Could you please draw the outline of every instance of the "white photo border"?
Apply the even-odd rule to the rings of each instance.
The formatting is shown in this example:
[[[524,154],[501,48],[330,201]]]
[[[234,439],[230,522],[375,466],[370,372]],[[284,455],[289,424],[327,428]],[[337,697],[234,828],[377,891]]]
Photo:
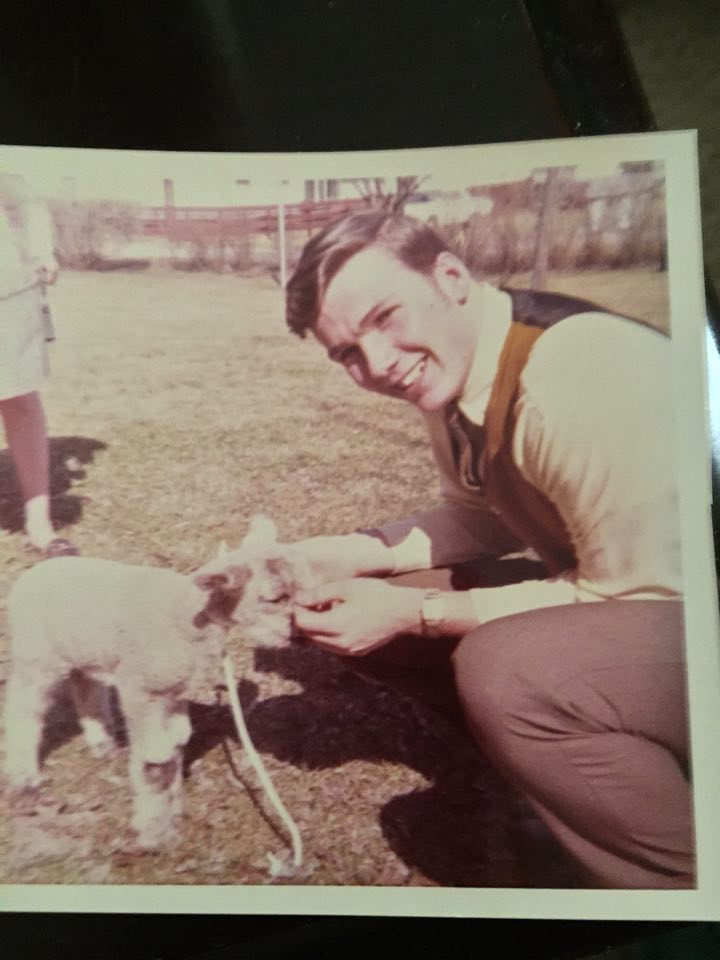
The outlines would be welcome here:
[[[595,163],[600,155],[609,162],[660,161],[665,168],[668,251],[668,273],[677,425],[690,718],[697,853],[698,887],[692,891],[584,890],[415,887],[411,888],[318,886],[62,885],[0,885],[0,911],[198,914],[280,914],[555,919],[720,920],[720,758],[717,747],[720,718],[720,635],[710,510],[711,496],[704,296],[696,138],[694,130],[673,132],[398,151],[326,154],[221,155],[215,154],[164,154],[130,151],[96,151],[55,148],[0,147],[0,165],[22,169],[27,160],[42,171],[43,164],[78,165],[101,162],[110,170],[122,164],[163,162],[169,156],[209,178],[224,164],[242,161],[242,171],[279,182],[289,174],[310,179],[342,177],[396,176],[399,171],[443,168],[444,173],[471,171],[475,182],[492,182],[496,174],[526,176],[534,168]]]

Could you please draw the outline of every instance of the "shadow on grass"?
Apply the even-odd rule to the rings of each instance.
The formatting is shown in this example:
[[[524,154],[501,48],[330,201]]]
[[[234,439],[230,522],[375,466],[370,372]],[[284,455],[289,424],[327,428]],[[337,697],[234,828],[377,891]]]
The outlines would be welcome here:
[[[297,645],[282,649],[259,649],[256,653],[256,668],[302,684],[303,693],[277,696],[258,702],[256,685],[242,680],[238,688],[249,732],[258,751],[309,770],[333,768],[357,759],[388,766],[388,776],[392,778],[391,764],[403,765],[419,772],[430,785],[393,796],[380,811],[380,824],[388,845],[405,864],[441,885],[467,887],[560,887],[576,885],[568,863],[537,821],[530,817],[519,798],[484,759],[465,730],[408,697],[356,674],[338,659],[309,646]],[[196,704],[190,709],[194,733],[187,747],[187,765],[225,738],[235,736],[229,709],[224,706],[209,707]],[[346,800],[350,822],[354,795],[363,790],[360,773],[348,778]]]
[[[255,669],[298,684],[302,692],[276,695],[260,701],[257,684],[243,678],[237,686],[251,737],[258,751],[305,770],[333,769],[353,761],[367,761],[388,771],[381,788],[386,800],[378,816],[385,840],[403,864],[439,884],[460,887],[575,887],[578,881],[563,854],[519,798],[484,758],[462,723],[355,671],[362,663],[342,660],[307,644],[297,643],[281,649],[260,648],[255,651]],[[185,748],[184,765],[187,776],[193,763],[227,738],[237,739],[228,705],[189,704],[193,735]],[[42,754],[47,755],[80,732],[69,698],[61,691],[48,716]],[[347,809],[349,837],[352,833],[354,803],[359,795],[378,792],[377,768],[370,774],[360,766],[349,772],[336,802]],[[427,784],[408,791],[405,768],[419,772]],[[401,868],[389,882],[404,883]]]
[[[69,493],[74,482],[85,478],[86,474],[84,467],[93,462],[96,453],[107,448],[103,441],[77,436],[55,437],[49,440],[51,512],[54,525],[58,528],[77,523],[82,517],[82,498]],[[13,463],[8,450],[2,450],[0,454],[0,527],[10,532],[20,532],[24,526],[23,503]]]
[[[54,752],[76,737],[82,735],[82,731],[70,690],[70,683],[66,680],[60,680],[54,687],[50,695],[50,706],[43,720],[43,731],[39,748],[39,757],[41,764]],[[126,726],[117,691],[111,687],[110,696],[112,727],[112,734],[118,747],[125,747],[128,743]]]
[[[393,765],[417,770],[429,784],[407,792],[401,775],[396,794],[380,809],[380,825],[387,844],[409,869],[416,869],[435,883],[458,887],[576,887],[577,880],[563,854],[514,793],[482,756],[465,730],[408,697],[357,674],[336,658],[300,643],[289,648],[256,650],[256,668],[303,685],[302,692],[258,700],[258,685],[241,679],[238,690],[250,735],[258,751],[307,770],[331,769],[358,760],[388,766],[387,788],[392,791]],[[185,749],[184,766],[187,777],[192,763],[226,739],[237,739],[229,708],[225,705],[190,704],[192,735]],[[41,752],[42,759],[81,733],[66,684],[60,684],[46,720]],[[354,801],[365,787],[363,770],[348,773],[345,792],[334,800],[347,806],[349,836],[351,832]],[[127,744],[119,711],[115,722],[119,745]],[[376,773],[367,779],[368,790],[377,790]]]

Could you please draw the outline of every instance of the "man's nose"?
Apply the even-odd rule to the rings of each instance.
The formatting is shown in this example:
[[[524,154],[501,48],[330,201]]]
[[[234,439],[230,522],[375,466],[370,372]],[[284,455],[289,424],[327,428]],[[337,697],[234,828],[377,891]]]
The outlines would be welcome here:
[[[365,337],[362,347],[368,372],[373,379],[379,381],[386,380],[391,374],[397,363],[396,353],[391,346],[379,332],[373,331]]]

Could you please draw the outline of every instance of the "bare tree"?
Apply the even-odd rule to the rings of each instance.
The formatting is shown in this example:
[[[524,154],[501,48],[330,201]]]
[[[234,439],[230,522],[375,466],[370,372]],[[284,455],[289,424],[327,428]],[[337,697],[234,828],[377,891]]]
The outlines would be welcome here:
[[[388,190],[384,178],[377,177],[359,178],[347,178],[346,182],[351,182],[368,206],[373,209],[386,210],[390,212],[402,212],[406,203],[428,177],[412,176],[397,176],[394,190]]]
[[[51,207],[55,234],[56,249],[60,262],[65,266],[78,269],[98,269],[104,264],[107,245],[115,241],[126,241],[132,237],[135,227],[135,216],[132,206],[111,201],[55,202]]]

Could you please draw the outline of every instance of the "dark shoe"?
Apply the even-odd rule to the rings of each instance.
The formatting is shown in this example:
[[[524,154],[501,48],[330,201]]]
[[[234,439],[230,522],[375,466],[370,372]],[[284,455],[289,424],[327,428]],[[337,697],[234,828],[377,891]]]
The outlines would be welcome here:
[[[44,559],[50,559],[69,556],[78,556],[80,552],[78,548],[69,540],[62,538],[54,538],[46,545],[42,552]]]

